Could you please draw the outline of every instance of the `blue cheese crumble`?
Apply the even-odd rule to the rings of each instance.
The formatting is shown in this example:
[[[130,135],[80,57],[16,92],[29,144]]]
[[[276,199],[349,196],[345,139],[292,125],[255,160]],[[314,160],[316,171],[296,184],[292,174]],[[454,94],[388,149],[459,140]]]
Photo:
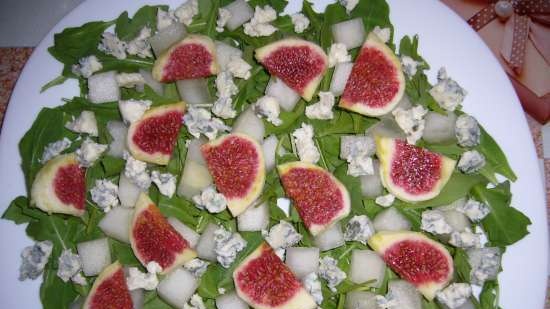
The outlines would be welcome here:
[[[336,288],[343,280],[347,278],[346,273],[341,270],[337,265],[337,261],[333,258],[329,256],[326,256],[320,259],[319,270],[318,272],[320,277],[327,281],[327,285],[332,292],[336,292]]]
[[[254,14],[252,18],[249,22],[244,24],[244,33],[249,36],[253,37],[270,36],[279,29],[270,24],[277,19],[277,13],[270,5],[266,5],[262,8],[261,6],[256,6]]]
[[[175,18],[176,16],[179,21],[179,22],[184,24],[187,26],[191,24],[194,17],[199,13],[199,9],[198,2],[197,0],[188,0],[177,8],[174,12]]]
[[[463,248],[477,248],[481,247],[481,239],[482,233],[474,233],[470,228],[466,227],[463,231],[453,231],[450,236],[449,243],[450,244],[456,247]]]
[[[224,28],[228,21],[231,19],[232,15],[231,11],[228,10],[224,8],[219,8],[218,11],[218,18],[216,24],[217,24],[216,31],[219,32],[223,32],[224,30]]]
[[[306,290],[313,298],[318,305],[320,305],[323,301],[323,297],[321,283],[319,279],[317,273],[313,272],[304,277],[302,280],[303,285]]]
[[[468,199],[466,203],[457,207],[457,211],[458,211],[464,214],[471,220],[475,222],[479,222],[484,218],[490,213],[490,209],[488,205],[484,203],[477,201],[473,199]]]
[[[45,147],[42,156],[42,158],[38,161],[43,164],[52,159],[53,157],[57,156],[67,149],[70,148],[72,141],[67,138],[66,137],[61,140],[56,141],[48,144]]]
[[[460,158],[457,165],[458,169],[464,173],[469,174],[475,173],[479,171],[484,167],[486,162],[484,156],[476,150],[471,150],[463,153]]]
[[[283,249],[293,246],[300,242],[302,239],[302,235],[297,232],[293,225],[286,221],[281,220],[279,223],[271,227],[265,239],[270,245],[274,250]]]
[[[188,303],[184,304],[183,309],[206,309],[206,307],[202,298],[202,297],[197,294],[194,294],[191,298]]]
[[[83,283],[82,280],[82,276],[78,273],[82,270],[82,265],[80,255],[72,253],[71,249],[65,249],[59,257],[58,260],[58,265],[57,276],[65,282],[72,281],[79,284]]]
[[[130,267],[128,270],[128,276],[126,280],[129,290],[133,290],[142,289],[150,291],[155,290],[159,283],[159,281],[157,277],[157,273],[163,272],[161,267],[157,262],[152,261],[147,264],[147,273],[141,272],[138,268],[134,267]]]
[[[444,289],[436,294],[437,300],[445,305],[450,309],[454,309],[458,308],[467,302],[468,298],[472,295],[472,290],[470,285],[465,283],[452,283]]]
[[[266,118],[268,122],[272,123],[275,126],[279,126],[282,124],[282,120],[279,118],[280,112],[280,104],[276,98],[271,96],[266,95],[259,98],[256,102],[254,106],[254,111],[258,116]]]
[[[485,281],[495,279],[500,270],[501,264],[501,250],[497,247],[489,247],[485,248],[481,248],[471,249],[467,250],[468,260],[471,267],[471,271],[470,276],[472,284],[482,286]]]
[[[333,92],[319,92],[319,96],[320,100],[316,103],[307,106],[305,110],[306,116],[310,119],[317,119],[326,120],[331,119],[334,117],[332,109],[335,103],[335,98]]]
[[[480,144],[480,138],[481,134],[479,125],[476,119],[470,115],[462,114],[457,119],[455,123],[455,134],[459,145],[463,147],[474,147]]]
[[[317,163],[320,158],[320,154],[313,140],[314,134],[313,126],[302,122],[301,128],[296,129],[292,134],[293,139],[293,143],[296,148],[298,156],[302,162],[313,163]]]
[[[231,264],[236,260],[237,254],[241,251],[246,247],[247,243],[242,237],[239,233],[233,233],[220,226],[214,233],[214,237],[215,245],[214,250],[216,254],[217,261],[225,268],[229,268]]]
[[[215,81],[217,92],[218,99],[214,103],[212,109],[212,113],[217,116],[223,119],[227,119],[234,118],[237,113],[235,109],[233,109],[232,102],[232,96],[238,93],[238,89],[233,80],[232,74],[227,71],[223,71],[218,74]]]
[[[416,61],[412,58],[408,56],[404,55],[406,56],[401,56],[400,60],[401,62],[402,68],[405,75],[409,77],[413,77],[416,73],[417,72],[417,68],[420,63]]]
[[[427,232],[437,235],[448,234],[453,232],[453,228],[449,225],[445,219],[443,211],[438,210],[427,210],[422,213],[421,225],[421,229]]]
[[[161,194],[170,198],[173,197],[176,190],[176,180],[177,182],[176,176],[170,173],[161,173],[158,171],[153,171],[151,174],[151,179],[153,183],[155,183]]]
[[[133,123],[139,120],[143,115],[152,105],[152,101],[148,100],[137,100],[132,99],[128,100],[120,100],[118,103],[119,110],[121,114],[124,121],[129,124]]]
[[[230,60],[227,65],[227,69],[234,77],[243,79],[247,80],[249,79],[251,75],[250,71],[252,68],[252,66],[244,60],[238,55],[231,55]]]
[[[115,77],[116,80],[119,87],[128,88],[133,88],[137,86],[141,86],[145,84],[145,80],[143,76],[139,73],[118,73]]]
[[[457,82],[447,76],[446,69],[442,67],[438,72],[437,80],[438,79],[437,84],[432,87],[429,92],[435,100],[440,106],[442,108],[449,111],[454,111],[463,101],[467,93]]]
[[[187,128],[190,134],[194,136],[195,138],[199,138],[201,134],[205,135],[209,140],[215,139],[219,132],[229,131],[232,129],[226,125],[218,118],[212,117],[211,113],[207,110],[203,108],[197,108],[190,106],[183,118],[183,121]]]
[[[361,215],[359,216],[355,216],[350,219],[347,224],[345,229],[344,236],[344,241],[357,241],[365,245],[366,245],[368,240],[375,232],[373,224],[369,218],[365,215]]]
[[[102,39],[99,45],[98,44],[98,49],[106,54],[111,55],[120,60],[127,58],[126,49],[126,43],[118,38],[115,34],[108,32],[104,32],[102,35]]]
[[[333,67],[340,63],[350,62],[351,60],[351,55],[349,55],[345,44],[341,43],[333,43],[330,47],[328,55],[328,65],[329,67]]]
[[[127,43],[126,47],[128,55],[133,55],[137,56],[141,58],[148,58],[153,57],[151,47],[149,43],[148,38],[150,38],[152,33],[150,28],[146,26],[141,29],[137,37],[136,37]]]
[[[393,204],[395,200],[395,196],[393,194],[389,193],[388,194],[376,197],[375,202],[378,205],[384,207],[389,207]]]
[[[125,165],[124,174],[129,180],[143,190],[147,190],[151,184],[151,178],[149,173],[147,170],[147,165],[145,162],[138,160],[133,157],[127,152],[125,150],[123,157],[126,161]]]
[[[84,167],[91,167],[101,156],[107,149],[108,145],[99,144],[88,138],[87,137],[76,152],[77,158],[80,165]]]
[[[197,208],[201,209],[205,209],[211,213],[219,213],[223,211],[227,208],[227,201],[224,195],[217,192],[216,188],[212,185],[202,190],[201,194],[193,196],[192,200]]]
[[[119,205],[118,194],[118,186],[111,181],[106,179],[98,179],[95,181],[95,185],[90,191],[92,200],[93,200],[95,204],[105,212],[109,211],[113,208]]]
[[[37,242],[33,245],[24,248],[21,253],[21,264],[19,268],[19,280],[23,281],[27,279],[35,280],[42,274],[52,252],[53,246],[52,242],[48,240],[45,241]]]
[[[414,145],[422,136],[425,126],[425,122],[424,117],[427,113],[429,111],[420,105],[418,105],[408,109],[404,109],[399,107],[392,111],[396,122],[403,131],[407,136],[407,142]]]
[[[207,267],[208,267],[210,263],[206,261],[202,260],[198,258],[194,258],[184,264],[184,268],[190,272],[195,278],[199,278],[207,271]]]
[[[98,136],[98,130],[97,121],[94,113],[90,111],[82,111],[80,115],[75,119],[65,125],[66,128],[76,133],[83,133],[87,134],[91,136]]]
[[[292,15],[291,14],[291,19],[292,23],[294,26],[294,31],[297,33],[302,33],[309,27],[310,23],[309,19],[303,14],[301,13],[297,13]]]
[[[100,71],[104,67],[95,55],[85,57],[81,58],[78,63],[73,65],[71,70],[75,75],[80,76],[87,78],[96,72]]]

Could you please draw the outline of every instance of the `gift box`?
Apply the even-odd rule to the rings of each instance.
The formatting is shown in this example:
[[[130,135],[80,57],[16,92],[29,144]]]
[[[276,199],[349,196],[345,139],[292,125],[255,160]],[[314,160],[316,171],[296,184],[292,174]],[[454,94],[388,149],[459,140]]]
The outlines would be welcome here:
[[[479,34],[495,55],[508,75],[526,112],[543,124],[550,120],[550,0],[502,0],[498,1],[476,0],[440,0],[466,20],[471,27]]]

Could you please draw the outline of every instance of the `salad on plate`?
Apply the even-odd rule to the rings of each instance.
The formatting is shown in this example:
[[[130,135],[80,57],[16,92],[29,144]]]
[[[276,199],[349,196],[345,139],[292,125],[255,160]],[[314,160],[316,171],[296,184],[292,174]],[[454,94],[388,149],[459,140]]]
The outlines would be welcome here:
[[[500,147],[476,119],[462,110],[467,93],[445,68],[439,68],[436,81],[429,81],[425,73],[431,68],[418,52],[419,37],[394,38],[388,4],[383,0],[344,0],[329,5],[320,14],[305,0],[299,13],[285,14],[286,0],[189,0],[174,8],[164,5],[142,7],[132,16],[123,11],[116,20],[91,22],[56,33],[49,53],[64,65],[61,75],[42,87],[44,91],[69,79],[79,80],[80,96],[66,99],[56,108],[43,108],[19,144],[28,195],[15,198],[1,218],[27,225],[26,232],[36,243],[21,252],[20,280],[44,278],[39,293],[44,308],[316,309],[368,309],[395,308],[418,309],[498,309],[500,261],[507,248],[528,234],[529,218],[511,206],[511,183],[517,179]]]

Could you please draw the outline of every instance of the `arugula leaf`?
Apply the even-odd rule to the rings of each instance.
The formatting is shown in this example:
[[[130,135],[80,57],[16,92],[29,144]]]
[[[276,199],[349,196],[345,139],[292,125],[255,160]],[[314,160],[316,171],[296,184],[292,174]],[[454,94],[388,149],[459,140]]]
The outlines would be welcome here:
[[[27,215],[23,211],[23,209],[29,207],[29,201],[27,197],[23,196],[19,196],[13,200],[3,214],[2,219],[10,220],[11,221],[18,225],[21,224],[30,222],[33,219]]]
[[[505,155],[499,146],[492,137],[488,134],[484,128],[480,126],[481,133],[480,144],[475,148],[485,156],[487,164],[490,165],[492,170],[501,175],[507,178],[512,181],[516,181],[517,177],[509,165],[508,161]]]
[[[499,300],[499,285],[497,281],[486,281],[483,286],[483,288],[479,296],[479,307],[477,308],[484,309],[501,309],[499,305],[498,306]]]
[[[130,19],[126,11],[120,14],[116,21],[115,32],[120,39],[128,42],[136,37],[139,33],[143,27],[148,27],[154,34],[156,30],[157,15],[157,11],[159,8],[167,11],[168,7],[166,6],[153,6],[145,5],[136,12],[134,16]]]
[[[492,189],[488,189],[479,185],[474,187],[472,191],[474,197],[478,200],[487,204],[492,211],[481,221],[483,228],[486,233],[491,246],[495,246],[502,247],[510,245],[520,240],[528,234],[527,226],[531,224],[530,219],[518,210],[510,206],[511,196],[509,185],[500,185]]]
[[[57,275],[57,270],[52,267],[52,261],[51,259],[44,271],[42,286],[40,288],[40,298],[44,309],[50,309],[69,308],[69,306],[76,298],[78,294],[72,286],[72,284],[68,284],[62,281]]]
[[[334,176],[339,179],[348,190],[350,195],[352,214],[356,215],[368,214],[367,213],[363,206],[361,187],[360,183],[359,178],[347,175],[347,167],[345,164],[338,167],[334,172]]]
[[[470,282],[470,279],[471,267],[469,263],[467,254],[463,249],[457,248],[456,248],[454,256],[454,261],[455,273],[458,278],[459,282]]]

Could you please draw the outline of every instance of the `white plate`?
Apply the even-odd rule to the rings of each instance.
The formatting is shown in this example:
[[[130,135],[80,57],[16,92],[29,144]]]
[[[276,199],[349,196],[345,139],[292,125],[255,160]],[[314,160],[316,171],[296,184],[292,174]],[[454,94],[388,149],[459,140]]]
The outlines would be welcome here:
[[[466,88],[468,93],[463,109],[477,117],[502,147],[519,179],[512,187],[513,205],[529,216],[533,223],[529,228],[530,234],[506,252],[503,264],[504,272],[499,276],[501,284],[501,305],[505,308],[543,308],[546,283],[548,246],[545,198],[535,151],[523,111],[507,77],[494,57],[474,31],[469,28],[465,22],[438,1],[405,1],[391,0],[391,18],[396,30],[396,39],[406,34],[420,34],[420,54],[431,64],[430,78],[434,82],[436,69],[444,65],[450,75]],[[25,194],[24,182],[17,145],[22,136],[30,127],[41,107],[60,105],[61,100],[78,94],[77,82],[71,81],[39,95],[40,87],[59,74],[63,66],[47,53],[47,48],[53,44],[53,34],[71,26],[78,26],[87,21],[115,19],[121,11],[127,10],[132,13],[144,4],[169,4],[175,8],[181,1],[166,1],[126,0],[122,1],[96,0],[83,3],[57,24],[35,50],[24,69],[13,93],[0,138],[0,209],[2,213],[13,198]],[[0,219],[0,270],[0,302],[4,308],[41,308],[38,295],[40,280],[22,283],[17,280],[21,249],[31,243],[24,233],[24,227]],[[291,6],[295,11],[300,5],[293,1]]]

